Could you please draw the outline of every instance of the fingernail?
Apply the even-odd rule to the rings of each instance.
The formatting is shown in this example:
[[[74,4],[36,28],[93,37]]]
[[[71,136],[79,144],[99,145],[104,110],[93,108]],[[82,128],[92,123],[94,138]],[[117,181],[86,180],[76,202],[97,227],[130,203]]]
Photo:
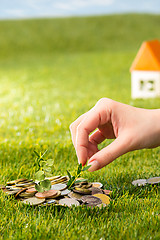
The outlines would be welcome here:
[[[88,169],[88,171],[92,172],[98,170],[99,169],[99,165],[98,161],[95,160],[90,162],[87,164],[92,166]]]

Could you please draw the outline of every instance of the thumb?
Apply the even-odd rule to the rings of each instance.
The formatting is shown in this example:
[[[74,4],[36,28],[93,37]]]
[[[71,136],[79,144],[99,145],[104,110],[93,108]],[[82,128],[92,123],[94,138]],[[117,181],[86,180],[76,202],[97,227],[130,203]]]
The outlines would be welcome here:
[[[93,155],[89,160],[87,164],[92,166],[89,169],[90,173],[91,172],[98,170],[107,165],[120,156],[128,152],[129,150],[129,145],[127,140],[126,142],[126,138],[118,137],[109,145]]]

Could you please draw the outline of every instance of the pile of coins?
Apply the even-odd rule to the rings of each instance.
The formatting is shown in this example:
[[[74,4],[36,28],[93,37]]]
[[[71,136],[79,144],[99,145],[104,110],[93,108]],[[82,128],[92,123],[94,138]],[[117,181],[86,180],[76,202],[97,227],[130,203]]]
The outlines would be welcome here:
[[[160,182],[160,177],[152,177],[154,178],[144,179],[138,179],[133,181],[132,184],[135,186],[145,186],[147,184],[159,184]]]
[[[73,184],[72,188],[70,189],[67,188],[68,176],[54,176],[47,179],[51,180],[51,189],[42,193],[37,191],[35,188],[35,182],[31,179],[32,180],[24,179],[19,179],[8,182],[4,185],[0,185],[0,189],[2,189],[8,196],[13,195],[16,199],[21,201],[25,204],[32,205],[47,205],[45,206],[53,204],[54,206],[61,205],[70,207],[74,205],[75,206],[84,205],[92,208],[96,206],[100,207],[104,207],[109,204],[111,200],[109,196],[112,191],[108,190],[102,189],[103,185],[99,182],[94,182],[90,183],[85,179],[81,178],[77,179],[77,183]]]

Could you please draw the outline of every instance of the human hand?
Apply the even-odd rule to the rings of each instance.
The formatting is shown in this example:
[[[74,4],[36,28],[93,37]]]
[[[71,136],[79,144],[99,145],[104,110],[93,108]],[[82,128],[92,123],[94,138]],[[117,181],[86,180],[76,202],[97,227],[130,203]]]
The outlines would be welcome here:
[[[75,121],[70,125],[71,134],[73,143],[76,151],[79,163],[85,165],[88,159],[88,165],[92,165],[89,169],[91,172],[99,169],[105,166],[120,156],[130,151],[136,150],[144,148],[152,148],[156,147],[160,145],[160,109],[150,110],[137,108],[124,104],[105,98],[101,98],[96,104],[93,108],[81,116]],[[98,150],[98,145],[106,139],[115,139],[113,142],[101,150]]]

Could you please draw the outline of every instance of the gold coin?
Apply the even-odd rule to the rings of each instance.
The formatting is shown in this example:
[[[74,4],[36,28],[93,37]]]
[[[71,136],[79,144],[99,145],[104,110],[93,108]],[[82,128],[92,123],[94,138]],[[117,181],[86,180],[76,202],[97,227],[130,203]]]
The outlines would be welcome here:
[[[26,192],[23,192],[19,194],[19,197],[27,198],[32,197],[35,195],[35,192],[30,193]]]
[[[77,193],[71,192],[68,194],[69,197],[75,199],[76,200],[80,200],[81,199],[83,195]]]
[[[88,189],[80,188],[76,187],[72,190],[75,192],[82,194],[87,194],[87,195],[91,194],[92,191]]]
[[[61,175],[59,175],[57,176],[56,176],[49,177],[45,178],[51,181],[61,178]]]
[[[21,181],[28,180],[23,178],[22,178],[20,179],[14,180],[7,182],[7,185],[14,185],[19,182]]]
[[[99,197],[97,198],[101,199],[102,203],[106,204],[107,206],[109,204],[111,200],[107,195],[103,194],[95,194],[92,196]]]

